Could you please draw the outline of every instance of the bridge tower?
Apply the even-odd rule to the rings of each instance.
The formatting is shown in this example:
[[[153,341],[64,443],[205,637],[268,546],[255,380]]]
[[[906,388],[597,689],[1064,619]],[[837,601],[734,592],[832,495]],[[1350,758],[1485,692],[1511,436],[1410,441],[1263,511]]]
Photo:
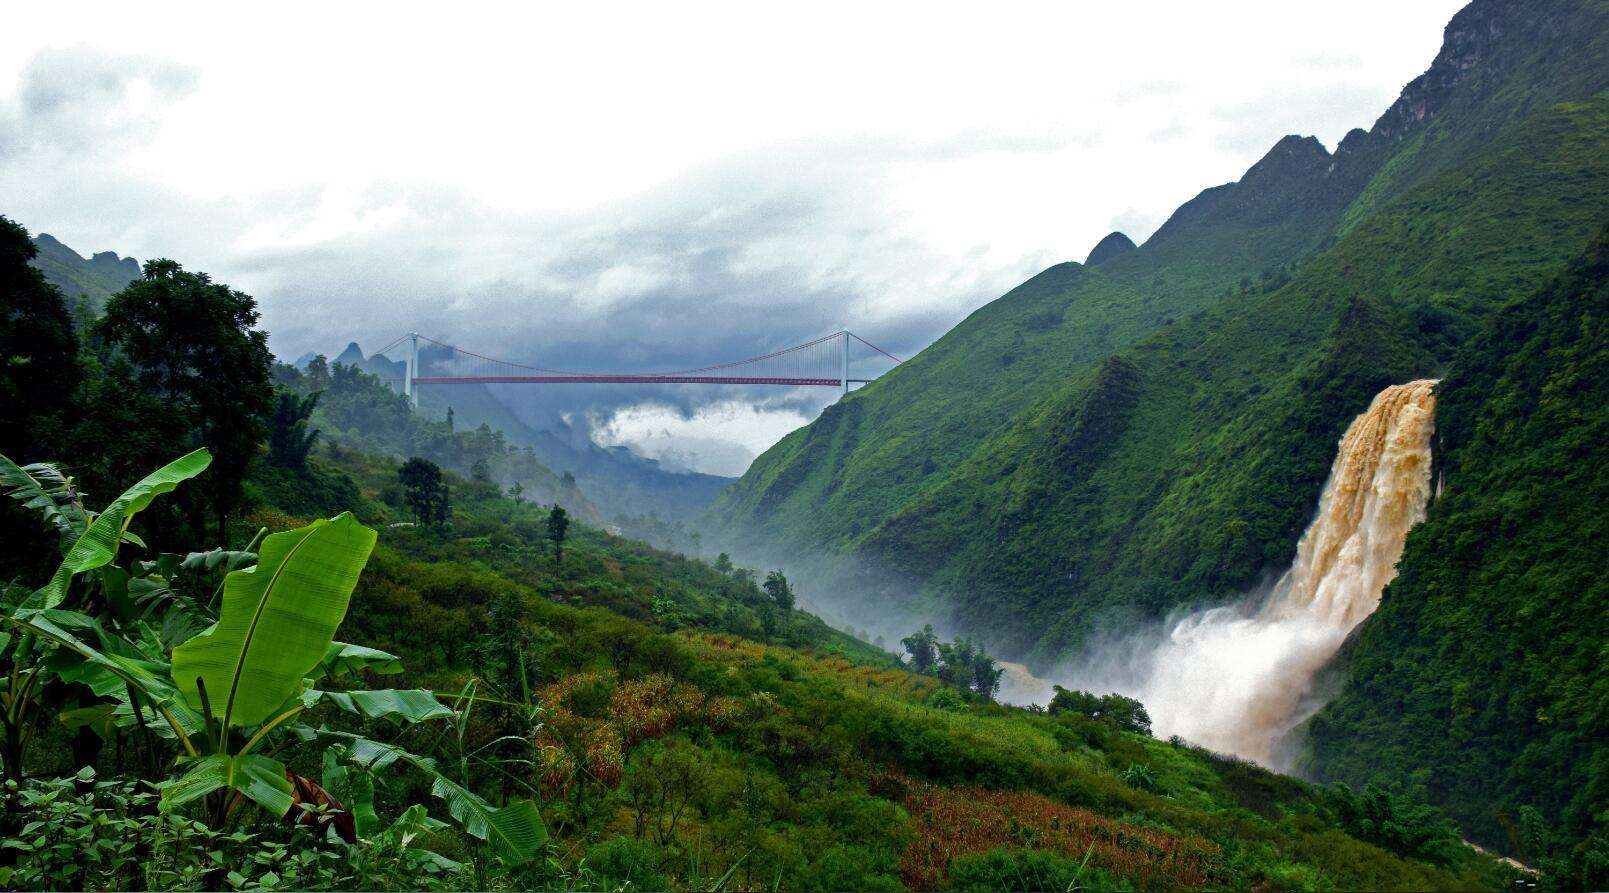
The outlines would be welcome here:
[[[418,402],[415,380],[417,376],[418,360],[418,347],[419,335],[415,332],[410,332],[408,336],[409,340],[409,352],[405,362],[405,372],[403,393],[413,407],[417,410]]]
[[[846,329],[840,332],[841,341],[840,360],[840,375],[843,394],[847,395],[849,391],[848,368],[849,339],[850,332]]]

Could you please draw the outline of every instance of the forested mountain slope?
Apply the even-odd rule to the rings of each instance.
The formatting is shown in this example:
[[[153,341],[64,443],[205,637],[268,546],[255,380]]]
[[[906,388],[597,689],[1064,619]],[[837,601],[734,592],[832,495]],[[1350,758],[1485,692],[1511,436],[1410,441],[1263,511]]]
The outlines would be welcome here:
[[[1602,596],[1581,569],[1603,566],[1601,535],[1588,517],[1601,458],[1591,451],[1600,400],[1587,385],[1607,350],[1581,269],[1530,310],[1503,310],[1557,278],[1609,215],[1609,3],[1474,3],[1454,17],[1435,63],[1369,131],[1350,134],[1327,160],[1314,142],[1287,137],[1238,183],[1203,192],[1140,248],[1103,257],[1097,267],[1058,265],[976,313],[921,355],[832,409],[761,458],[722,504],[730,530],[752,527],[848,556],[839,585],[872,603],[916,602],[1001,650],[1044,667],[1073,653],[1096,632],[1128,629],[1183,605],[1226,601],[1289,564],[1346,425],[1386,384],[1446,377],[1448,499],[1407,546],[1404,577],[1352,647],[1346,694],[1314,723],[1315,768],[1357,782],[1376,772],[1450,805],[1485,840],[1513,852],[1540,852],[1549,826],[1558,852],[1583,839],[1605,806],[1601,742]],[[1535,393],[1551,415],[1537,422],[1511,404]]]
[[[1501,3],[1479,0],[1454,17],[1435,62],[1367,132],[1355,131],[1330,155],[1312,139],[1285,138],[1238,183],[1209,189],[1183,207],[1144,246],[1103,260],[1099,267],[1059,264],[975,313],[927,350],[776,445],[717,504],[710,518],[737,542],[754,530],[766,541],[856,555],[857,584],[899,599],[914,591],[1007,651],[1053,660],[1095,629],[1185,602],[1225,597],[1288,561],[1344,426],[1382,385],[1442,371],[1459,343],[1496,307],[1536,288],[1584,244],[1609,196],[1604,89],[1609,83],[1609,4]]]
[[[1609,833],[1602,827],[1609,804],[1609,765],[1601,751],[1609,737],[1609,677],[1605,677],[1604,622],[1609,616],[1609,519],[1609,233],[1601,233],[1581,260],[1539,293],[1506,307],[1460,354],[1438,389],[1438,467],[1444,488],[1409,540],[1398,577],[1340,659],[1341,695],[1310,723],[1308,771],[1357,783],[1382,776],[1414,784],[1452,812],[1475,839],[1516,851],[1532,863],[1574,857],[1576,882],[1584,890],[1609,885]],[[1596,829],[1597,839],[1573,855],[1570,846]]]
[[[33,240],[39,253],[30,263],[43,273],[47,281],[59,289],[71,307],[80,304],[85,305],[81,312],[91,315],[98,313],[111,295],[121,290],[140,275],[140,265],[135,259],[118,256],[115,252],[105,251],[86,259],[47,233],[39,233]]]
[[[1435,176],[1360,224],[1335,247],[1304,267],[1290,284],[1267,295],[1242,297],[1165,331],[1060,388],[1057,393],[991,436],[972,457],[861,541],[858,552],[885,569],[949,595],[965,628],[986,633],[1010,651],[1035,651],[1048,661],[1098,628],[1244,590],[1270,569],[1285,565],[1311,512],[1343,428],[1384,385],[1441,374],[1470,327],[1518,294],[1532,292],[1581,247],[1609,209],[1609,96],[1536,115],[1484,154]]]

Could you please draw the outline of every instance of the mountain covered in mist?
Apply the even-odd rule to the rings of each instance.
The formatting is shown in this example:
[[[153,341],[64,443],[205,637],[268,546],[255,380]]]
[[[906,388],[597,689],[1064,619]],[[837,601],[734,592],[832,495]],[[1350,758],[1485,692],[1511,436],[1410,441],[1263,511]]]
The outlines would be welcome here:
[[[111,295],[121,290],[141,275],[140,263],[131,257],[119,257],[115,252],[105,251],[86,258],[47,233],[40,233],[32,239],[38,252],[31,264],[43,274],[47,282],[57,287],[72,306],[81,304],[90,315],[98,313]]]
[[[731,480],[720,476],[668,470],[655,460],[636,455],[624,447],[603,447],[594,442],[587,431],[575,428],[560,418],[550,418],[542,428],[526,422],[485,384],[421,387],[418,408],[427,419],[444,420],[450,409],[455,427],[465,430],[486,425],[516,447],[529,447],[542,464],[560,474],[570,473],[603,519],[655,515],[666,522],[680,522],[696,517]],[[352,342],[329,362],[353,365],[396,386],[403,377],[404,363],[379,355],[365,356],[358,344]],[[423,347],[420,352],[420,369],[426,373],[449,358],[440,348]]]
[[[839,589],[870,591],[885,610],[911,609],[946,617],[1001,651],[1047,667],[1099,634],[1128,628],[1184,606],[1228,600],[1289,564],[1345,427],[1385,385],[1458,375],[1471,343],[1563,271],[1609,214],[1609,4],[1475,0],[1450,21],[1440,53],[1370,129],[1350,132],[1332,152],[1310,137],[1283,138],[1238,181],[1202,191],[1137,249],[1103,243],[1088,264],[1059,263],[977,311],[932,346],[775,445],[718,501],[707,517],[729,539],[764,555],[804,546],[834,558]],[[1451,752],[1422,738],[1395,739],[1397,723],[1436,725],[1446,706],[1423,698],[1363,698],[1358,687],[1402,681],[1369,662],[1384,619],[1366,622],[1349,657],[1352,676],[1337,706],[1366,740],[1334,734],[1312,752],[1311,772],[1356,777],[1374,752],[1397,755],[1375,764],[1395,781],[1418,783],[1491,844],[1519,850],[1504,831],[1525,804],[1578,840],[1609,800],[1609,766],[1577,767],[1585,800],[1569,804],[1528,784],[1548,773],[1547,761],[1494,749],[1483,778],[1436,774]],[[1556,718],[1599,669],[1541,658],[1565,674],[1555,686],[1534,685],[1472,661],[1450,677],[1487,710],[1506,710],[1509,734],[1565,743],[1547,753],[1568,753],[1602,718]],[[1479,554],[1436,578],[1445,593],[1473,587],[1504,558]],[[1501,499],[1494,479],[1449,464],[1444,486],[1470,500]],[[1602,642],[1602,609],[1554,619],[1566,641]],[[1566,541],[1530,559],[1562,568],[1603,543]],[[1523,414],[1511,400],[1483,430],[1500,441]],[[1403,566],[1442,560],[1421,535],[1412,537]],[[1436,628],[1423,631],[1429,651],[1455,647],[1458,635]],[[1518,786],[1511,800],[1487,798],[1498,783]],[[1556,637],[1533,645],[1551,656],[1566,647]],[[1535,593],[1494,609],[1522,612]]]

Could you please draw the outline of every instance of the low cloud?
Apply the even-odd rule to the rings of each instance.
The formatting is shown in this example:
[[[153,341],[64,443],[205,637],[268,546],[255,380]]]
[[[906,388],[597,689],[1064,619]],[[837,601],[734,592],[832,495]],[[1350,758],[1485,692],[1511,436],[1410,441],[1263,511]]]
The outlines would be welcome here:
[[[1239,174],[1285,132],[1315,132],[1328,141],[1375,118],[1395,89],[1430,59],[1446,10],[1399,10],[1392,36],[1334,23],[1301,61],[1272,49],[1315,33],[1300,21],[1251,15],[1268,33],[1232,30],[1208,46],[1197,38],[1219,12],[1181,8],[1179,28],[1161,31],[1119,8],[1045,10],[1046,25],[1024,34],[1012,20],[934,12],[925,39],[910,42],[906,17],[892,13],[866,19],[838,66],[800,65],[833,30],[829,15],[795,23],[795,41],[738,41],[732,17],[682,8],[664,17],[676,40],[620,29],[609,47],[552,46],[550,53],[521,53],[522,29],[490,33],[469,22],[400,30],[442,48],[444,67],[423,72],[406,39],[364,48],[355,58],[347,35],[371,28],[362,11],[330,10],[328,27],[308,33],[283,18],[214,35],[192,20],[156,23],[129,11],[80,16],[59,4],[30,7],[4,47],[20,62],[0,92],[0,211],[81,251],[171,258],[257,296],[278,356],[337,352],[351,339],[371,350],[410,330],[487,355],[555,368],[621,372],[686,368],[766,353],[846,327],[903,357],[915,353],[974,309],[1052,263],[1082,257],[1113,227],[1142,242],[1180,201]],[[837,398],[833,389],[571,386],[501,391],[534,424],[566,419],[683,467],[732,471],[769,439]],[[563,11],[577,34],[610,22],[580,5]],[[850,371],[869,378],[889,367],[867,351]],[[1282,64],[1297,72],[1287,89],[1261,94]],[[463,28],[462,39],[439,42],[439,27]],[[734,404],[751,408],[732,422],[716,418]],[[57,34],[91,43],[49,47]]]

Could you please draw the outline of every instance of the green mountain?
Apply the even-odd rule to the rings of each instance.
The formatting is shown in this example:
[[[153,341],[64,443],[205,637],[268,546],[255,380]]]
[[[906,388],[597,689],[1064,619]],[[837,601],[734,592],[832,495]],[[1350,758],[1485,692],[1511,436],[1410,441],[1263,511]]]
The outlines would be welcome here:
[[[1480,1],[1454,17],[1442,52],[1370,131],[1350,133],[1332,156],[1314,140],[1286,137],[1236,183],[1209,189],[1181,208],[1145,245],[1090,267],[1069,262],[1051,268],[976,312],[915,358],[834,406],[767,452],[713,507],[709,520],[730,539],[761,551],[774,542],[856,555],[897,576],[889,587],[943,594],[989,584],[972,596],[997,633],[1014,631],[1020,646],[1070,603],[1140,604],[1149,610],[1232,591],[1288,557],[1326,469],[1332,442],[1381,376],[1340,386],[1332,404],[1278,409],[1312,414],[1319,440],[1274,495],[1275,515],[1217,549],[1197,550],[1202,535],[1236,535],[1192,521],[1187,532],[1168,522],[1191,487],[1209,483],[1192,455],[1138,456],[1133,489],[1098,507],[1108,537],[1065,518],[1051,504],[1066,499],[1033,479],[1056,470],[1030,460],[1055,442],[1041,430],[1100,385],[1095,372],[1109,356],[1151,370],[1146,387],[1176,392],[1156,432],[1175,444],[1152,443],[1152,449],[1198,451],[1218,437],[1240,441],[1222,414],[1242,415],[1275,390],[1290,395],[1296,369],[1325,356],[1318,340],[1335,326],[1342,295],[1367,319],[1386,311],[1418,313],[1411,340],[1431,367],[1514,287],[1532,288],[1583,243],[1597,216],[1586,201],[1602,176],[1601,123],[1592,107],[1558,107],[1561,100],[1588,100],[1609,81],[1609,66],[1579,63],[1605,59],[1605,5],[1503,4]],[[1137,593],[1107,572],[1117,546],[1135,538],[1150,548],[1122,552],[1142,569],[1154,566],[1154,549],[1175,549],[1181,534],[1197,572],[1182,579],[1177,555]],[[983,552],[1047,534],[1091,543],[1085,558],[1036,544],[1040,558],[989,565]],[[1212,374],[1243,365],[1241,390],[1231,393],[1211,378],[1186,380],[1179,371],[1188,367]],[[1032,618],[991,610],[996,592],[1008,589],[1037,610]],[[1268,482],[1249,477],[1228,502],[1255,511],[1247,497]],[[1046,656],[1077,640],[1075,628],[1046,637]],[[1100,486],[1089,454],[1072,477]],[[1254,355],[1216,355],[1244,337]],[[1478,175],[1510,201],[1468,187]],[[1429,303],[1412,309],[1399,296],[1411,288]],[[1011,510],[989,488],[1015,491]],[[1285,314],[1292,331],[1264,327]]]
[[[39,253],[31,263],[44,274],[47,281],[59,288],[71,307],[82,303],[88,315],[98,314],[110,296],[141,276],[140,263],[131,257],[120,257],[114,252],[100,252],[86,259],[47,233],[40,233],[33,239]]]
[[[1609,801],[1609,764],[1602,751],[1609,734],[1609,693],[1603,623],[1609,615],[1609,522],[1603,508],[1609,504],[1609,240],[1605,232],[1559,280],[1502,310],[1462,351],[1438,391],[1438,464],[1443,490],[1411,537],[1396,581],[1340,659],[1341,694],[1309,724],[1309,772],[1361,784],[1379,775],[1414,780],[1425,793],[1445,805],[1471,836],[1513,849],[1533,864],[1569,857],[1567,843],[1588,836]],[[1581,888],[1596,889],[1609,882],[1609,835],[1600,830],[1596,846],[1597,876],[1576,875]]]
[[[1576,256],[1609,213],[1609,2],[1477,2],[1453,17],[1438,57],[1369,131],[1353,131],[1330,153],[1312,139],[1284,138],[1238,182],[1207,190],[1177,211],[1144,245],[1084,264],[1054,266],[976,312],[920,355],[840,403],[761,457],[709,514],[730,540],[776,556],[788,542],[839,556],[831,586],[873,603],[918,606],[1039,667],[1066,657],[1097,632],[1120,630],[1178,607],[1227,600],[1290,563],[1346,424],[1387,384],[1457,374],[1462,349],[1516,297],[1536,293]],[[1514,784],[1550,770],[1509,750],[1489,753]],[[1562,802],[1539,793],[1532,803],[1547,820],[1580,834]],[[1578,667],[1564,642],[1544,642],[1539,666]],[[1392,708],[1359,695],[1337,705],[1383,711],[1366,729],[1388,729]],[[1476,834],[1514,817],[1488,801]],[[1493,699],[1543,697],[1500,678]],[[1411,780],[1411,759],[1375,763],[1397,781]],[[1326,770],[1356,778],[1371,751],[1359,747],[1357,761]],[[1403,562],[1434,559],[1417,536]],[[1468,499],[1502,499],[1502,493],[1472,482]],[[1591,686],[1591,671],[1557,679],[1558,686]],[[1558,550],[1591,548],[1561,537]],[[1429,792],[1451,804],[1445,784]],[[1602,632],[1581,634],[1597,648]],[[1604,804],[1602,790],[1582,802]]]

